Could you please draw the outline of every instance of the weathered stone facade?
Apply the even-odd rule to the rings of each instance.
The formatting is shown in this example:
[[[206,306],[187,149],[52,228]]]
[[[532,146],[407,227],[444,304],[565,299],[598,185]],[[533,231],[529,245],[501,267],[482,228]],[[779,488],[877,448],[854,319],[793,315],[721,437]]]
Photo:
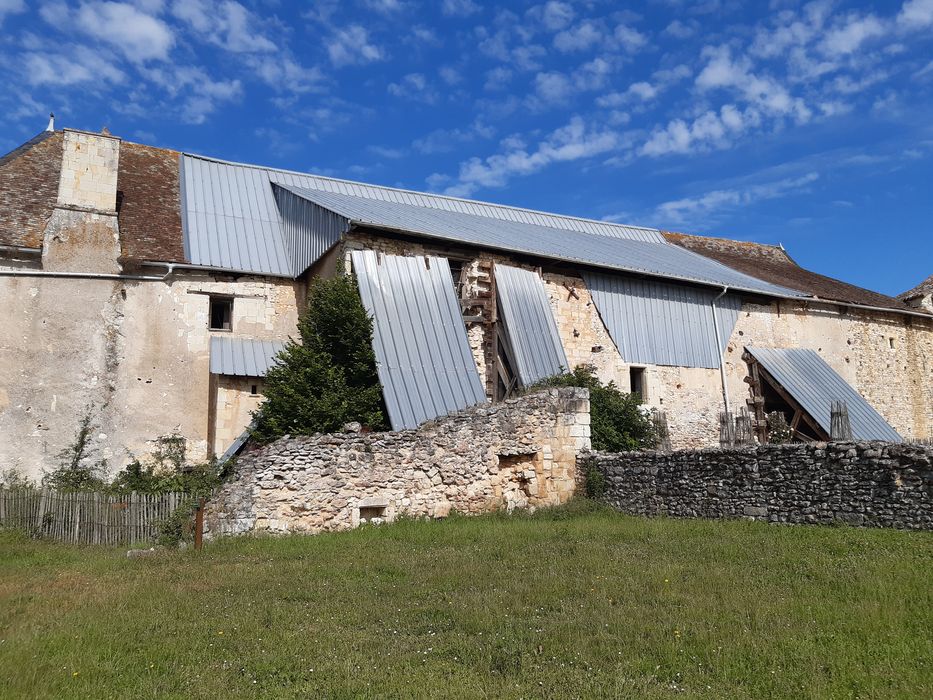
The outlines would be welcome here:
[[[778,523],[847,524],[912,529],[933,529],[933,447],[919,445],[859,442],[767,445],[742,449],[690,451],[670,453],[592,453],[581,460],[581,467],[603,473],[607,487],[604,501],[627,514],[709,518],[746,518]]]
[[[141,457],[150,451],[152,439],[175,432],[186,438],[188,457],[196,461],[209,457],[209,407],[213,399],[224,407],[231,398],[225,386],[213,386],[209,369],[210,336],[217,335],[285,341],[295,333],[299,309],[305,298],[304,285],[285,280],[178,271],[164,282],[121,280],[15,277],[0,277],[0,299],[17,299],[6,318],[5,332],[0,338],[0,435],[16,439],[0,439],[0,467],[17,468],[34,479],[58,464],[57,454],[73,440],[80,420],[89,410],[97,427],[91,442],[113,471],[118,470],[134,455]],[[233,297],[232,332],[213,332],[207,327],[211,293]],[[227,427],[227,434],[238,435],[249,421]],[[249,397],[230,410],[245,414]]]
[[[552,389],[493,405],[481,406],[429,422],[412,431],[367,434],[353,433],[282,439],[241,459],[235,476],[208,505],[205,522],[211,536],[256,531],[287,532],[313,532],[352,528],[368,518],[391,520],[401,516],[444,517],[450,512],[479,513],[492,510],[556,505],[568,501],[575,489],[577,455],[590,446],[589,399],[585,389]]]

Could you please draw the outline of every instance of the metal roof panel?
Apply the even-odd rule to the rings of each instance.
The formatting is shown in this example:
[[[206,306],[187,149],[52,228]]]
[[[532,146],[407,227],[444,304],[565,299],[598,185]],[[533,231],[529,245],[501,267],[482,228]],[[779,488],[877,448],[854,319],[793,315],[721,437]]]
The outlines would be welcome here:
[[[364,306],[374,321],[373,345],[378,363],[378,372],[392,428],[397,430],[414,428],[425,421],[487,401],[469,345],[447,260],[443,258],[419,256],[408,257],[377,254],[373,251],[353,251],[352,261]]]
[[[903,439],[868,402],[849,384],[815,351],[802,348],[777,348],[745,347],[748,351],[827,433],[831,433],[831,401],[846,401],[853,437],[857,440],[879,440],[899,442]]]
[[[284,349],[286,342],[270,341],[219,336],[212,336],[210,340],[210,373],[215,374],[234,376],[263,377],[274,364],[276,355]]]

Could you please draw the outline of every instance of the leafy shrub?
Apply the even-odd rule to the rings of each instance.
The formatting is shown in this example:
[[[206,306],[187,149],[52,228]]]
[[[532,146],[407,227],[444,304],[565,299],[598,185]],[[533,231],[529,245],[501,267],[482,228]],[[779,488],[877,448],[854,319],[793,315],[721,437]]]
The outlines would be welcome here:
[[[260,443],[267,443],[285,434],[298,435],[335,432],[348,422],[358,422],[375,430],[386,429],[381,391],[372,344],[372,321],[363,306],[354,277],[339,273],[334,279],[315,278],[311,283],[306,311],[302,314],[298,327],[301,345],[291,340],[277,358],[278,364],[267,372],[265,384],[265,401],[254,414],[255,425],[251,436]]]
[[[585,474],[584,491],[587,498],[598,500],[604,496],[607,490],[607,485],[605,477],[599,470],[592,466],[588,466]]]
[[[58,455],[60,466],[44,474],[42,481],[43,486],[60,491],[88,491],[103,490],[106,486],[107,461],[97,456],[97,450],[92,441],[92,436],[97,427],[94,421],[94,406],[88,406],[81,420],[73,442],[64,448]]]
[[[613,452],[651,449],[657,446],[659,440],[658,429],[650,415],[643,411],[637,394],[622,393],[613,381],[605,385],[598,380],[593,365],[578,365],[573,371],[545,379],[529,388],[528,392],[549,387],[582,387],[588,389],[590,394],[591,426],[591,441],[594,449]]]

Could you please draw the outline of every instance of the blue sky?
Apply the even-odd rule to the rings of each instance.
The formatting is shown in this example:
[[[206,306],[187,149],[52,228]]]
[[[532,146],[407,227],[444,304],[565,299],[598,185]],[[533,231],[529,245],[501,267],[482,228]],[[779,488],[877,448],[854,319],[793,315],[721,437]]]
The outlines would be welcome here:
[[[799,264],[885,293],[898,294],[933,273],[933,0],[875,2],[682,0],[481,3],[477,0],[357,0],[291,3],[268,0],[140,0],[124,2],[0,0],[0,151],[6,152],[45,127],[48,111],[56,112],[58,126],[110,131],[127,139],[230,159],[642,225],[785,245]]]

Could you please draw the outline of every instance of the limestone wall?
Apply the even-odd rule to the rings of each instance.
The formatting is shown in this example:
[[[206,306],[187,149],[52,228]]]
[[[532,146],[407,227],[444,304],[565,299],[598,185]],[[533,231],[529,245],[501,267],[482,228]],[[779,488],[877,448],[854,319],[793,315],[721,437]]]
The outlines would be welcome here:
[[[603,473],[608,488],[603,500],[623,512],[636,515],[713,518],[747,518],[771,522],[828,524],[840,522],[856,525],[933,530],[933,446],[862,442],[767,445],[743,449],[691,451],[672,453],[590,453],[580,466]]]
[[[16,468],[34,478],[58,464],[57,454],[73,440],[80,420],[90,407],[96,426],[92,444],[115,472],[129,461],[131,452],[141,457],[151,450],[150,441],[175,430],[185,437],[189,458],[204,459],[208,456],[208,428],[210,396],[208,308],[211,293],[233,295],[233,337],[285,340],[295,333],[299,304],[304,298],[304,286],[285,280],[178,272],[165,282],[0,276],[0,308],[6,309],[4,334],[0,334],[0,469]]]
[[[814,350],[863,395],[900,434],[907,438],[933,438],[933,321],[890,313],[861,311],[827,303],[776,301],[766,304],[745,302],[724,354],[729,396],[733,411],[744,406],[749,393],[744,380],[748,370],[741,353],[746,345],[808,348]],[[628,391],[630,366],[645,368],[645,404],[666,411],[674,447],[682,450],[718,446],[718,414],[723,408],[720,371],[715,369],[628,364],[619,354],[581,277],[544,268],[541,273],[570,368],[585,363],[594,365],[601,380],[616,382],[623,391]],[[534,270],[540,269],[521,258],[451,246],[434,246],[402,239],[355,233],[348,237],[346,248],[369,247],[390,254],[435,254],[508,264]],[[470,324],[467,334],[482,378],[487,365],[483,350],[489,342],[487,325]]]
[[[282,439],[239,460],[236,477],[225,485],[207,507],[205,523],[211,535],[234,534],[254,531],[311,532],[352,528],[369,517],[391,520],[402,515],[444,517],[452,510],[465,513],[560,504],[570,499],[575,487],[577,455],[590,446],[589,394],[583,389],[554,389],[497,404],[477,407],[424,424],[416,430],[370,434],[350,433]]]

